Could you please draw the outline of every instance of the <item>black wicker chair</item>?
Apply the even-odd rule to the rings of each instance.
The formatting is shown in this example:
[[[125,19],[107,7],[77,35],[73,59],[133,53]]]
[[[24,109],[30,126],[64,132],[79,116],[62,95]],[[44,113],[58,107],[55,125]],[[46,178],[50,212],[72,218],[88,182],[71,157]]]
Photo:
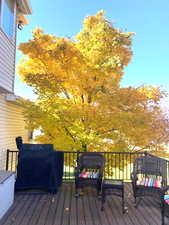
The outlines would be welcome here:
[[[146,155],[136,158],[136,159],[133,166],[133,171],[131,175],[132,184],[134,197],[135,199],[135,206],[137,207],[142,197],[147,196],[157,195],[160,199],[163,189],[166,188],[167,184],[167,161],[164,159],[150,155],[146,153],[144,154]],[[137,198],[139,198],[138,202]]]
[[[162,221],[162,225],[165,225],[165,217],[168,217],[168,221],[169,219],[169,186],[168,186],[163,190],[161,199],[162,201],[162,206],[161,215]]]
[[[78,197],[79,195],[78,189],[83,187],[86,186],[94,186],[97,190],[97,194],[99,194],[101,190],[101,188],[103,173],[104,168],[105,160],[104,156],[100,153],[92,152],[86,152],[81,154],[80,154],[77,160],[77,166],[75,169],[75,196]]]

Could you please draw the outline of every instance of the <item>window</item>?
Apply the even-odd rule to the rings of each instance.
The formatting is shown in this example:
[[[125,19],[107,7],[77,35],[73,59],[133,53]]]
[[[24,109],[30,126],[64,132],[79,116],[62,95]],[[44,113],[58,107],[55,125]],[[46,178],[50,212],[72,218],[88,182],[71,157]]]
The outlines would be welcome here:
[[[0,7],[1,5],[0,10],[1,10],[0,12],[1,18],[0,25],[2,29],[8,36],[8,37],[13,38],[14,24],[14,2],[16,1],[10,0],[1,0],[0,3]]]

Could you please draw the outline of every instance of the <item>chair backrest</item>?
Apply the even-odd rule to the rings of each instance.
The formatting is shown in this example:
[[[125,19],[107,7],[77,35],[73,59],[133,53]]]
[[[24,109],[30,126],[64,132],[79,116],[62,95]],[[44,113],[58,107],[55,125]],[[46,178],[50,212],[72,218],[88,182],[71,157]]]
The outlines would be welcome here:
[[[136,174],[144,174],[145,176],[152,175],[157,176],[161,176],[163,180],[167,178],[167,162],[166,160],[155,156],[149,155],[147,153],[147,155],[136,158],[135,162],[134,163],[133,173]]]
[[[102,172],[104,167],[105,162],[105,158],[104,157],[101,153],[91,152],[86,152],[84,153],[83,153],[79,156],[78,161],[78,163],[77,161],[79,167],[83,169],[83,168],[90,169],[100,169]]]

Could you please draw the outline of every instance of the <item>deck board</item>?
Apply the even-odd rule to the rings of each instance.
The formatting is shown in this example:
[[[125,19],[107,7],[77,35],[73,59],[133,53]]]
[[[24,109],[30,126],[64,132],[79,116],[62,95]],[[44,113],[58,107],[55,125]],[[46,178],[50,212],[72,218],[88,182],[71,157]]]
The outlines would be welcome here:
[[[160,225],[161,223],[160,202],[155,198],[151,197],[147,197],[143,200],[142,200],[137,208],[134,207],[134,200],[132,195],[131,184],[125,184],[125,205],[129,212],[124,214],[123,215],[121,205],[121,199],[116,196],[108,196],[105,205],[104,211],[101,211],[101,201],[97,196],[95,190],[90,188],[86,188],[83,195],[78,198],[75,197],[74,183],[64,183],[59,191],[56,195],[44,194],[41,193],[37,194],[29,193],[19,193],[15,194],[15,198],[14,203],[10,209],[6,214],[0,221],[0,225]],[[166,218],[166,222],[169,222]]]

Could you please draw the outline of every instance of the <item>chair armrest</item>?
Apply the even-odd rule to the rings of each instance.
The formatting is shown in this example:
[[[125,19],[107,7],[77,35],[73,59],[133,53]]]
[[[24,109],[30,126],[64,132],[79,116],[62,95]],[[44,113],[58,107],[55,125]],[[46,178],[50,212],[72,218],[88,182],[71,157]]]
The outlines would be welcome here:
[[[74,168],[74,172],[75,178],[79,177],[79,175],[81,172],[81,168],[77,166],[77,167]]]
[[[161,193],[162,191],[162,195],[165,195],[166,192],[169,191],[169,186],[165,186],[167,187],[162,188]]]
[[[161,183],[162,185],[162,189],[168,189],[169,187],[168,185],[167,187],[167,178],[163,179]]]
[[[132,181],[135,180],[139,179],[137,178],[137,174],[133,172],[132,172],[130,176]]]
[[[164,210],[164,207],[169,205],[168,204],[168,202],[167,204],[164,198],[164,197],[166,193],[169,189],[169,186],[166,187],[161,189],[161,202],[162,210]]]

